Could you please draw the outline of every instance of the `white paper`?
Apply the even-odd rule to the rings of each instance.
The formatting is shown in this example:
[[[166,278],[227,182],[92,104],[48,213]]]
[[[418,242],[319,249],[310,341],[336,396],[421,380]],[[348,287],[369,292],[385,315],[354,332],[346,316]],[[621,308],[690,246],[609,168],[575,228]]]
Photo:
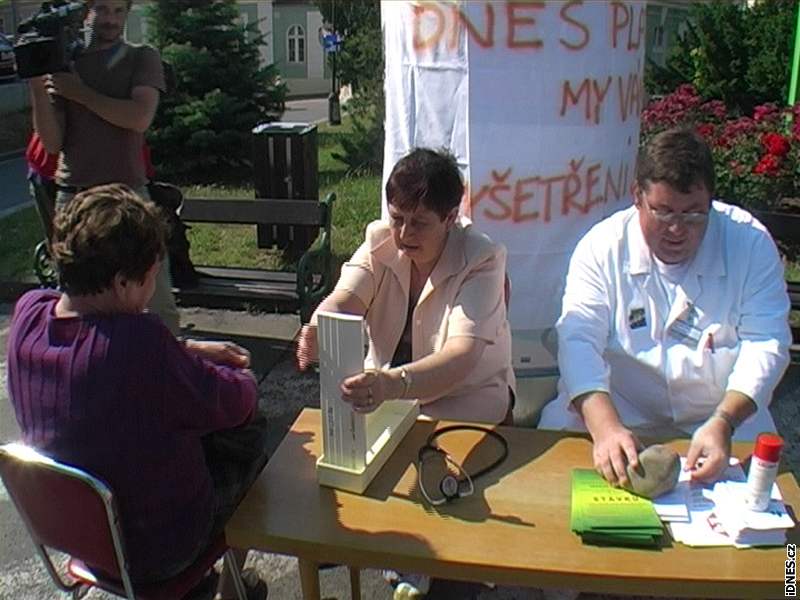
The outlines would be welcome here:
[[[765,511],[751,511],[746,502],[747,488],[746,482],[738,482],[720,481],[713,487],[712,496],[715,505],[714,514],[719,520],[722,527],[732,536],[740,537],[752,534],[756,532],[790,528],[794,526],[794,522],[787,512],[777,485],[773,484],[770,503]]]
[[[785,530],[795,525],[786,512],[777,485],[773,487],[771,504],[767,512],[750,511],[744,503],[743,495],[746,488],[746,477],[738,460],[732,458],[730,465],[716,484],[708,485],[691,481],[691,473],[684,470],[686,459],[682,457],[679,481],[673,490],[654,500],[654,506],[663,520],[667,521],[674,540],[689,546],[734,546],[738,548],[767,545],[781,545],[785,543]],[[681,501],[688,517],[682,517]]]
[[[691,481],[691,472],[685,470],[686,458],[681,456],[681,468],[678,482],[672,490],[654,499],[652,505],[663,522],[690,522],[689,512],[692,505],[694,510],[704,510],[709,508],[706,501],[701,496],[697,497],[696,490],[710,489],[710,486],[706,486],[700,483]],[[732,458],[729,466],[723,475],[723,479],[734,481],[745,481],[744,473],[737,459]]]

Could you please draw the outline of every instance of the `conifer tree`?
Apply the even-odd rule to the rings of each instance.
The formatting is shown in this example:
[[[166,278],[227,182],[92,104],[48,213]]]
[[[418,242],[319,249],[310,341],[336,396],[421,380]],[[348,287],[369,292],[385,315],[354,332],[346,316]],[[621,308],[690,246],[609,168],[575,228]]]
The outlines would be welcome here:
[[[241,24],[235,0],[158,0],[149,6],[149,41],[159,48],[165,61],[171,65],[175,80],[174,90],[162,97],[160,108],[149,137],[159,175],[181,182],[194,182],[250,179],[251,130],[259,122],[277,119],[282,111],[286,90],[274,65],[262,65],[258,50],[265,42],[257,23]]]

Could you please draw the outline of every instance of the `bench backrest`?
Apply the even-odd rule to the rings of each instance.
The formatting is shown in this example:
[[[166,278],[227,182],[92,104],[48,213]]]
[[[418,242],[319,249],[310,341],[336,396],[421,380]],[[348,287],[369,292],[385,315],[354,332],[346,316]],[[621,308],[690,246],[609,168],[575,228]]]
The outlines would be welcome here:
[[[258,199],[227,199],[185,198],[180,213],[181,220],[188,222],[204,222],[271,225],[277,224],[319,226],[325,224],[325,206],[316,200]]]

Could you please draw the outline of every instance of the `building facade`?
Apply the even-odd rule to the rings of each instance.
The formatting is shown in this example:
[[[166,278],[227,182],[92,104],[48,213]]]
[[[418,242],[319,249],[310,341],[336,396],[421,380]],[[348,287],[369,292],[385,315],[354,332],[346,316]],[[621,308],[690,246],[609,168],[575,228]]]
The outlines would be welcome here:
[[[689,13],[690,0],[649,0],[647,5],[646,24],[646,59],[664,67],[669,51],[677,42],[679,37],[684,31]]]
[[[241,22],[245,24],[256,23],[265,40],[261,50],[261,57],[265,64],[275,63],[283,80],[287,84],[290,97],[328,94],[331,89],[331,74],[321,42],[322,16],[311,0],[237,0]],[[41,0],[11,0],[0,4],[0,31],[11,35],[16,31],[18,24],[38,11],[41,6]],[[126,38],[133,43],[147,42],[147,23],[146,14],[147,0],[135,0],[127,23]]]

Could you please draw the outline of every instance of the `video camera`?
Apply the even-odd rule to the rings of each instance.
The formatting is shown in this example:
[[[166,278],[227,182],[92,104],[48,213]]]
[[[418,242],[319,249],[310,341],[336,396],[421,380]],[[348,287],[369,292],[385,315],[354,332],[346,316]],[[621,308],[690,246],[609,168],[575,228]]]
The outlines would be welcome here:
[[[39,12],[21,23],[18,28],[19,36],[14,46],[18,75],[23,80],[50,73],[68,71],[71,63],[83,48],[83,37],[81,31],[87,10],[85,2],[80,1],[54,0],[49,2],[43,2]]]

